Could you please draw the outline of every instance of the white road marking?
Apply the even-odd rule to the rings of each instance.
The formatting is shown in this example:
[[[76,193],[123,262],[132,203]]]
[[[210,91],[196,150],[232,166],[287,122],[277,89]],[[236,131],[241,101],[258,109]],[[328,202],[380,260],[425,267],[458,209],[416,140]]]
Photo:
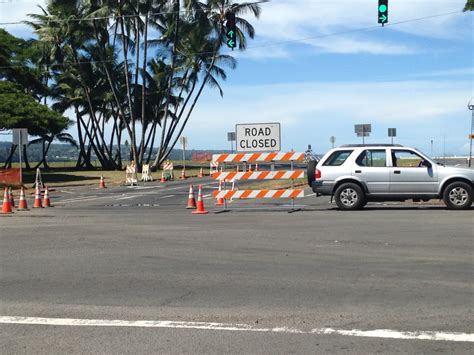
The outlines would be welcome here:
[[[139,195],[130,195],[132,196],[128,196],[117,198],[117,200],[124,200],[134,198],[139,197]]]
[[[468,333],[431,331],[401,331],[386,329],[364,330],[353,329],[347,330],[328,328],[316,328],[309,330],[285,327],[265,328],[260,328],[256,327],[252,324],[241,324],[206,322],[164,321],[138,320],[139,321],[122,320],[80,319],[62,318],[48,318],[32,317],[10,316],[0,316],[0,324],[16,324],[39,325],[68,326],[120,327],[163,328],[213,330],[258,332],[268,333],[305,334],[335,335],[359,337],[413,340],[448,341],[457,342],[474,342],[474,333]]]
[[[64,190],[59,191],[62,193],[72,194],[75,194],[75,192]]]
[[[206,194],[208,195],[203,195],[203,198],[207,198],[213,195],[211,194]]]
[[[177,195],[169,195],[160,197],[158,197],[162,199],[174,197]]]
[[[309,197],[317,195],[315,194],[317,193],[313,193],[311,194],[305,195],[305,197]]]

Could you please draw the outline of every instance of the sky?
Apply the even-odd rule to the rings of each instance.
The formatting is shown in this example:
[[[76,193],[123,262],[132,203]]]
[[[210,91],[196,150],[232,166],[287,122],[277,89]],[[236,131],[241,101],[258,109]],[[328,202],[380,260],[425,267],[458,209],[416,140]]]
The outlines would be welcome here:
[[[389,24],[383,28],[377,22],[377,0],[274,0],[261,5],[262,13],[259,19],[246,16],[256,29],[256,38],[248,43],[249,48],[244,52],[234,51],[230,53],[238,59],[237,70],[228,70],[228,79],[223,84],[224,98],[214,89],[206,89],[184,133],[190,149],[231,149],[226,134],[234,130],[236,124],[249,123],[281,122],[282,150],[303,151],[310,143],[316,153],[323,153],[331,148],[330,136],[336,137],[336,145],[362,142],[354,133],[354,124],[372,124],[372,132],[366,143],[390,143],[386,130],[393,127],[397,129],[396,143],[416,147],[429,154],[467,155],[469,151],[468,135],[471,127],[471,113],[466,106],[474,94],[474,16],[472,12],[462,12],[466,0],[389,0]],[[0,22],[12,22],[25,20],[28,13],[39,12],[37,6],[45,1],[21,0],[0,0]],[[28,38],[33,34],[23,25],[3,26],[14,35]],[[75,135],[75,127],[70,132]]]

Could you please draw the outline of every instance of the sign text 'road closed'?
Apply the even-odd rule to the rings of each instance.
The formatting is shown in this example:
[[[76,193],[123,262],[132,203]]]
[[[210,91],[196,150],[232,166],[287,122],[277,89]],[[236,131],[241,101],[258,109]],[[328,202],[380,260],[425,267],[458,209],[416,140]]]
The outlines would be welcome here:
[[[256,152],[279,151],[281,150],[280,128],[280,123],[260,123],[256,124],[236,124],[236,131],[237,151],[242,152]]]

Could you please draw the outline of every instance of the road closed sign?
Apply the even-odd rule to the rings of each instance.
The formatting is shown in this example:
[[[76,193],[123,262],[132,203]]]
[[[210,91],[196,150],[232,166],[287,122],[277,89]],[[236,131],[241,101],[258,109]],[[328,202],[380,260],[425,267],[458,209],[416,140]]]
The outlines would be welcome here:
[[[281,150],[280,127],[280,123],[259,123],[255,124],[236,124],[236,144],[238,152],[258,152],[279,151]]]

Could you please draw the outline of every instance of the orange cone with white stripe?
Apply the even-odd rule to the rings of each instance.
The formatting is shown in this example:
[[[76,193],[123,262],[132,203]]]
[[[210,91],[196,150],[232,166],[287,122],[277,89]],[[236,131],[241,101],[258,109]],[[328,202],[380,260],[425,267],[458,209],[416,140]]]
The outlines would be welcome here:
[[[24,188],[22,185],[20,192],[19,202],[18,209],[19,211],[24,210],[28,210],[27,203],[25,196],[25,193]]]
[[[35,191],[35,198],[33,208],[42,208],[41,193],[41,191],[38,184]]]
[[[164,175],[164,173],[162,170],[161,178],[160,182],[164,183],[165,182],[166,182]]]
[[[4,196],[2,208],[2,214],[8,214],[12,213],[12,208],[9,193],[9,191],[7,187],[5,187],[4,192]]]
[[[105,183],[105,181],[103,175],[100,176],[99,188],[106,188]]]
[[[45,186],[45,191],[43,201],[43,207],[51,207],[51,204],[49,194],[48,188],[49,187]]]
[[[13,192],[11,187],[9,187],[9,192],[10,202],[12,207],[15,207],[14,196],[13,197]]]
[[[189,209],[195,209],[196,207],[196,203],[194,195],[193,187],[192,183],[190,186],[188,199],[188,203],[186,208]]]
[[[185,169],[183,167],[180,178],[181,179],[183,180],[187,178],[185,173]]]
[[[225,205],[225,202],[223,198],[217,198],[216,204],[214,205]],[[219,186],[218,190],[219,192],[222,191],[222,180],[219,180]]]
[[[252,166],[253,165],[249,164],[248,169],[249,172],[252,172]]]
[[[203,168],[201,166],[200,171],[198,175],[199,178],[203,178],[204,176],[203,172]]]
[[[194,214],[206,214],[209,212],[205,210],[202,195],[202,185],[199,185],[198,194],[197,209],[191,213]]]

